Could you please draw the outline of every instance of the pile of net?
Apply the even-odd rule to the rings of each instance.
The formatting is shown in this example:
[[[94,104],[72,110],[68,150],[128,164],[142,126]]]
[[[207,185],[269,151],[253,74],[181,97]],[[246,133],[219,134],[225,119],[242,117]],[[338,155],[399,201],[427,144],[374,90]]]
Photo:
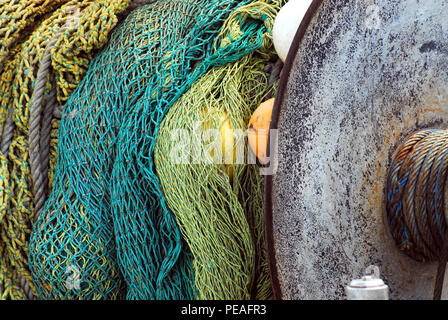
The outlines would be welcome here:
[[[263,46],[266,30],[262,20],[249,18],[236,19],[238,30],[229,30],[230,34],[219,34],[220,30],[235,10],[255,1],[209,0],[163,0],[133,11],[113,33],[107,46],[93,60],[85,77],[65,105],[59,130],[58,155],[54,179],[54,187],[34,227],[30,242],[30,266],[37,291],[41,298],[70,298],[93,299],[103,298],[156,299],[188,299],[197,297],[192,264],[192,255],[183,240],[174,215],[168,208],[155,171],[153,155],[160,123],[170,108],[191,85],[213,67],[235,62]],[[260,7],[273,8],[265,1],[256,1]],[[219,37],[222,46],[215,46]]]
[[[256,21],[262,25],[263,37],[259,49],[234,63],[211,69],[202,77],[173,105],[160,126],[155,153],[156,168],[167,203],[174,214],[193,256],[193,268],[198,299],[267,299],[271,297],[269,273],[265,251],[262,188],[262,176],[249,151],[244,133],[252,113],[267,97],[272,95],[273,86],[265,69],[274,56],[270,32],[281,1],[256,1],[236,10],[223,28],[218,43],[218,49],[225,45],[229,38],[238,38],[244,32],[240,29],[241,21]]]
[[[36,295],[36,289],[31,282],[31,275],[28,265],[28,241],[35,216],[42,206],[51,183],[52,175],[47,173],[54,165],[56,158],[56,138],[60,112],[59,105],[64,104],[87,71],[89,63],[98,49],[105,45],[109,33],[118,21],[118,14],[122,14],[128,5],[129,0],[80,0],[76,1],[60,0],[0,0],[0,120],[1,126],[0,161],[0,299],[22,299]]]
[[[118,249],[118,258],[129,287],[138,283],[145,277],[149,278],[148,267],[160,264],[163,277],[158,276],[160,280],[167,281],[167,285],[172,285],[174,279],[164,278],[167,270],[176,264],[174,253],[180,249],[181,239],[177,226],[174,234],[174,227],[179,220],[174,218],[161,187],[154,161],[154,151],[160,130],[160,124],[165,115],[178,98],[186,95],[190,96],[191,84],[196,81],[202,82],[197,87],[204,89],[217,83],[208,80],[204,83],[201,78],[208,76],[204,72],[210,67],[226,65],[230,68],[241,68],[235,62],[257,50],[268,46],[269,39],[267,26],[272,26],[276,12],[280,8],[280,3],[273,5],[271,1],[242,1],[225,22],[215,42],[213,52],[198,61],[193,72],[176,86],[174,80],[179,73],[175,72],[160,72],[155,81],[125,117],[118,134],[117,143],[117,153],[112,174],[111,195],[113,217]],[[251,254],[255,255],[255,246],[246,236],[250,231],[250,226],[244,220],[232,233],[237,235],[241,229],[247,230],[242,241],[250,241],[239,261],[227,261],[226,264],[241,263],[248,282],[255,281],[258,275],[254,268],[257,257],[250,261]],[[213,287],[209,288],[208,298],[224,298],[247,299],[254,296],[246,292],[251,289],[252,283],[246,283],[247,287],[240,290],[234,280],[222,284],[230,293],[224,294]],[[261,101],[267,90],[263,85],[249,80],[248,85],[254,85],[254,90],[241,98],[248,99],[254,98],[256,103]],[[152,254],[147,254],[148,244],[140,239],[150,239],[154,243],[160,242],[156,250],[173,253],[160,262],[160,258]],[[185,60],[170,52],[168,63],[170,68],[178,64],[175,69],[185,65]],[[237,275],[224,273],[232,270],[222,269],[210,277],[220,274],[216,280],[223,279],[228,280]],[[220,206],[225,203],[204,197],[192,205],[200,206],[202,201],[209,201],[208,206]],[[232,252],[227,255],[221,255],[220,259],[225,260],[240,248],[229,245],[226,249]],[[198,281],[193,281],[195,293],[194,297],[204,298],[201,292],[204,288],[196,288]],[[261,61],[254,69],[250,67],[243,71],[254,72],[251,76],[256,78],[257,69],[263,66]],[[248,80],[243,77],[239,79],[237,72],[228,74],[235,82]],[[262,209],[257,211],[254,225],[258,225],[262,219]],[[246,121],[251,111],[250,107],[244,110],[244,117],[240,114],[242,122]],[[207,271],[194,268],[192,275],[189,269],[189,282],[196,271]],[[187,107],[178,113],[186,113],[186,122],[190,111]],[[171,91],[161,92],[168,84],[172,85]],[[266,270],[262,264],[263,273],[262,278],[268,280]],[[247,184],[240,196],[247,196],[248,188]],[[219,237],[207,239],[216,243],[222,241]],[[260,238],[264,232],[258,227],[256,233]],[[245,178],[238,176],[235,182],[236,189],[239,181]],[[209,186],[209,195],[213,196],[213,186]],[[267,281],[262,281],[264,289],[270,285]],[[198,30],[192,36],[197,37],[202,33]],[[185,185],[183,191],[196,185]],[[190,269],[191,259],[196,259],[187,255]],[[264,82],[266,78],[258,77],[257,81]],[[261,91],[259,96],[253,95],[256,90]],[[232,99],[231,93],[222,99]],[[261,245],[262,239],[257,239],[257,245]],[[210,233],[215,226],[209,224]],[[157,287],[164,286],[164,282],[160,282]],[[217,1],[222,6],[226,1]],[[270,59],[265,55],[265,63]],[[200,192],[199,188],[195,190],[189,192]],[[224,199],[229,194],[223,194]],[[242,198],[243,202],[250,200]],[[247,206],[257,206],[252,203]],[[216,16],[215,10],[211,15]],[[244,265],[250,266],[247,270]]]

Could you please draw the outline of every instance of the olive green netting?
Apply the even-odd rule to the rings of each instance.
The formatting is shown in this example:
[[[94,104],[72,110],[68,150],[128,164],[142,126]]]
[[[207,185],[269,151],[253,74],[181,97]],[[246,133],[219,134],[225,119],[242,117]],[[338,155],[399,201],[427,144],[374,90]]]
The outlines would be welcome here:
[[[271,290],[267,260],[265,251],[262,188],[262,177],[256,164],[252,164],[243,135],[253,111],[274,89],[269,83],[269,75],[263,71],[274,54],[270,34],[275,15],[282,1],[254,1],[251,5],[238,8],[222,31],[238,34],[239,21],[241,17],[265,22],[263,47],[235,63],[211,69],[188,90],[174,105],[167,114],[160,127],[155,154],[156,169],[169,207],[175,215],[184,237],[192,252],[195,281],[199,299],[267,299],[271,297]],[[226,134],[222,129],[229,122],[235,137],[235,146],[229,150],[222,150],[222,139]],[[220,134],[210,140],[205,130],[218,130]]]
[[[204,145],[211,148],[213,152],[208,151],[205,146],[194,146],[195,140],[207,139],[196,133],[203,129],[219,130],[228,118],[233,129],[244,130],[252,112],[268,92],[267,78],[263,71],[266,60],[245,58],[240,63],[213,69],[198,81],[171,109],[162,123],[158,137],[155,155],[156,168],[168,205],[175,215],[185,238],[192,252],[196,287],[199,299],[248,299],[260,298],[257,287],[260,274],[264,276],[265,286],[269,286],[269,281],[265,261],[261,261],[260,251],[264,243],[254,243],[263,233],[262,224],[263,210],[261,197],[250,198],[261,194],[258,169],[256,165],[226,165],[224,161],[213,164],[202,164],[194,163],[219,154],[213,147],[213,141],[203,141]],[[185,134],[171,136],[175,131],[185,129]],[[269,292],[264,290],[265,298],[269,298]],[[200,157],[197,150],[203,150]],[[227,152],[220,152],[223,157]]]
[[[159,125],[170,106],[202,75],[210,68],[235,61],[261,47],[263,42],[264,26],[260,21],[248,19],[240,22],[242,34],[228,41],[227,45],[215,51],[214,44],[221,27],[235,8],[252,1],[214,0],[163,0],[133,11],[113,33],[107,46],[92,62],[86,76],[66,104],[59,130],[58,153],[53,190],[33,230],[30,243],[30,266],[37,291],[42,298],[121,298],[182,299],[195,297],[190,253],[183,243],[179,228],[171,212],[167,208],[154,171],[152,156]],[[222,39],[230,39],[223,33]]]

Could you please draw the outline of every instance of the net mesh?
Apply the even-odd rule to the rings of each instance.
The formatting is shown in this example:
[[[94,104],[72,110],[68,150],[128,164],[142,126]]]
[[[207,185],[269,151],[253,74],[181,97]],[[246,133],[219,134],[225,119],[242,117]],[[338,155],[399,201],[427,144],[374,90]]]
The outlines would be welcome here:
[[[125,0],[110,1],[104,0],[93,1],[43,0],[0,0],[0,89],[0,119],[2,134],[0,158],[0,299],[26,299],[26,293],[23,284],[31,284],[31,274],[28,265],[28,240],[31,232],[37,197],[33,190],[33,181],[30,166],[29,146],[30,126],[30,113],[32,93],[36,85],[36,76],[46,48],[52,38],[59,36],[51,51],[51,68],[45,83],[45,100],[49,99],[51,83],[55,83],[57,101],[63,105],[85,74],[95,51],[106,43],[108,35],[117,22],[117,14],[124,11],[129,1]],[[50,167],[53,167],[56,157],[56,135],[59,121],[55,119],[48,129],[51,135],[51,144],[44,147],[50,150],[49,155]],[[51,177],[43,182],[48,190]],[[72,21],[77,13],[79,20]],[[36,294],[35,288],[31,285],[31,290]]]
[[[257,19],[239,20],[241,35],[231,38],[230,33],[218,35],[226,44],[215,49],[215,41],[224,22],[235,9],[252,1],[214,0],[165,0],[134,10],[113,33],[107,47],[92,61],[86,76],[67,102],[59,129],[58,156],[52,192],[33,230],[30,246],[30,264],[35,285],[41,298],[95,299],[100,298],[156,299],[190,299],[196,297],[190,251],[183,242],[179,228],[172,213],[168,209],[156,175],[152,157],[160,122],[173,103],[198,79],[212,67],[233,62],[262,47],[265,33],[264,25]]]
[[[180,42],[170,41],[151,77],[150,83],[141,97],[127,114],[119,130],[117,140],[117,153],[112,173],[111,195],[113,219],[117,242],[118,258],[129,288],[128,296],[143,291],[137,287],[143,279],[152,279],[156,298],[167,296],[158,291],[166,292],[168,288],[174,292],[179,292],[177,286],[188,281],[176,284],[185,279],[184,273],[188,271],[190,284],[192,279],[191,270],[182,268],[177,275],[169,276],[170,271],[183,266],[176,259],[183,256],[182,237],[173,215],[168,208],[154,166],[153,155],[160,122],[173,103],[206,71],[211,67],[233,62],[263,45],[263,31],[259,21],[249,19],[242,22],[243,33],[215,52],[213,44],[220,28],[214,29],[212,33],[205,26],[221,26],[217,21],[223,21],[231,12],[236,3],[231,1],[207,1],[203,11],[190,33],[186,34]],[[191,268],[191,258],[188,254],[188,268]],[[180,28],[175,22],[169,29]],[[239,7],[249,2],[238,2]],[[224,34],[224,38],[228,39],[230,35]],[[154,273],[158,273],[158,277],[154,278]],[[201,48],[207,49],[200,52]]]
[[[161,124],[155,152],[155,161],[158,175],[169,207],[175,215],[193,256],[195,283],[199,299],[271,299],[271,289],[264,242],[262,179],[258,167],[248,154],[244,133],[252,113],[258,105],[272,93],[274,89],[265,68],[274,56],[270,33],[276,13],[281,5],[281,1],[255,1],[237,9],[228,20],[222,31],[223,36],[231,34],[233,39],[243,34],[241,21],[260,21],[259,30],[263,30],[263,43],[260,49],[234,63],[211,69],[188,90],[172,107]],[[225,45],[229,37],[222,37],[217,48]]]

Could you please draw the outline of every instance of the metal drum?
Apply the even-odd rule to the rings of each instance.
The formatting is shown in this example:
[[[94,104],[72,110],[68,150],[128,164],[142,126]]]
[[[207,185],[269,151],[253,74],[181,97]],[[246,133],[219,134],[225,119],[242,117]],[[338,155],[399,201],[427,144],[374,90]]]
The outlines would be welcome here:
[[[278,129],[278,139],[270,137],[270,146],[277,146],[276,159],[278,166],[274,174],[266,176],[265,212],[271,270],[276,298],[289,299],[345,299],[345,286],[362,275],[365,268],[371,265],[380,267],[382,279],[389,286],[391,299],[432,299],[437,263],[417,262],[398,250],[392,237],[385,216],[385,184],[392,155],[400,143],[411,133],[424,128],[447,128],[448,120],[448,0],[371,0],[314,0],[298,31],[285,63],[273,113],[271,129]],[[448,298],[446,277],[442,298]]]

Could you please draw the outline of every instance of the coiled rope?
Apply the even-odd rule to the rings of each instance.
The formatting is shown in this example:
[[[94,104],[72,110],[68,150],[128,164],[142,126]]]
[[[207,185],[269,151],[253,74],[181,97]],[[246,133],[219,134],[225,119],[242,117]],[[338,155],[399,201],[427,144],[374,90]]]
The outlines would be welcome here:
[[[394,155],[392,163],[387,180],[387,218],[392,235],[399,249],[415,260],[423,262],[434,261],[439,261],[439,265],[434,293],[434,299],[440,299],[443,283],[444,272],[447,260],[447,232],[445,202],[445,188],[448,164],[448,130],[433,129],[420,131],[410,136]]]
[[[33,188],[35,200],[35,212],[34,221],[36,221],[46,199],[46,194],[48,182],[48,171],[49,141],[49,136],[51,129],[51,120],[54,107],[57,102],[55,98],[55,89],[53,87],[50,93],[44,115],[43,112],[43,102],[47,78],[51,65],[51,52],[58,38],[54,37],[47,45],[41,64],[37,74],[36,82],[31,101],[30,116],[29,151],[32,177],[33,177]]]
[[[43,105],[45,96],[45,88],[47,83],[47,79],[51,66],[51,51],[54,47],[59,36],[55,36],[48,43],[37,74],[36,82],[31,101],[30,114],[29,155],[33,186],[35,208],[35,212],[33,222],[37,220],[48,195],[48,190],[49,180],[48,176],[50,149],[50,145],[51,123],[54,109],[58,106],[57,97],[57,91],[54,81],[44,109]],[[30,283],[21,277],[21,285],[28,299],[33,300],[35,299]]]

